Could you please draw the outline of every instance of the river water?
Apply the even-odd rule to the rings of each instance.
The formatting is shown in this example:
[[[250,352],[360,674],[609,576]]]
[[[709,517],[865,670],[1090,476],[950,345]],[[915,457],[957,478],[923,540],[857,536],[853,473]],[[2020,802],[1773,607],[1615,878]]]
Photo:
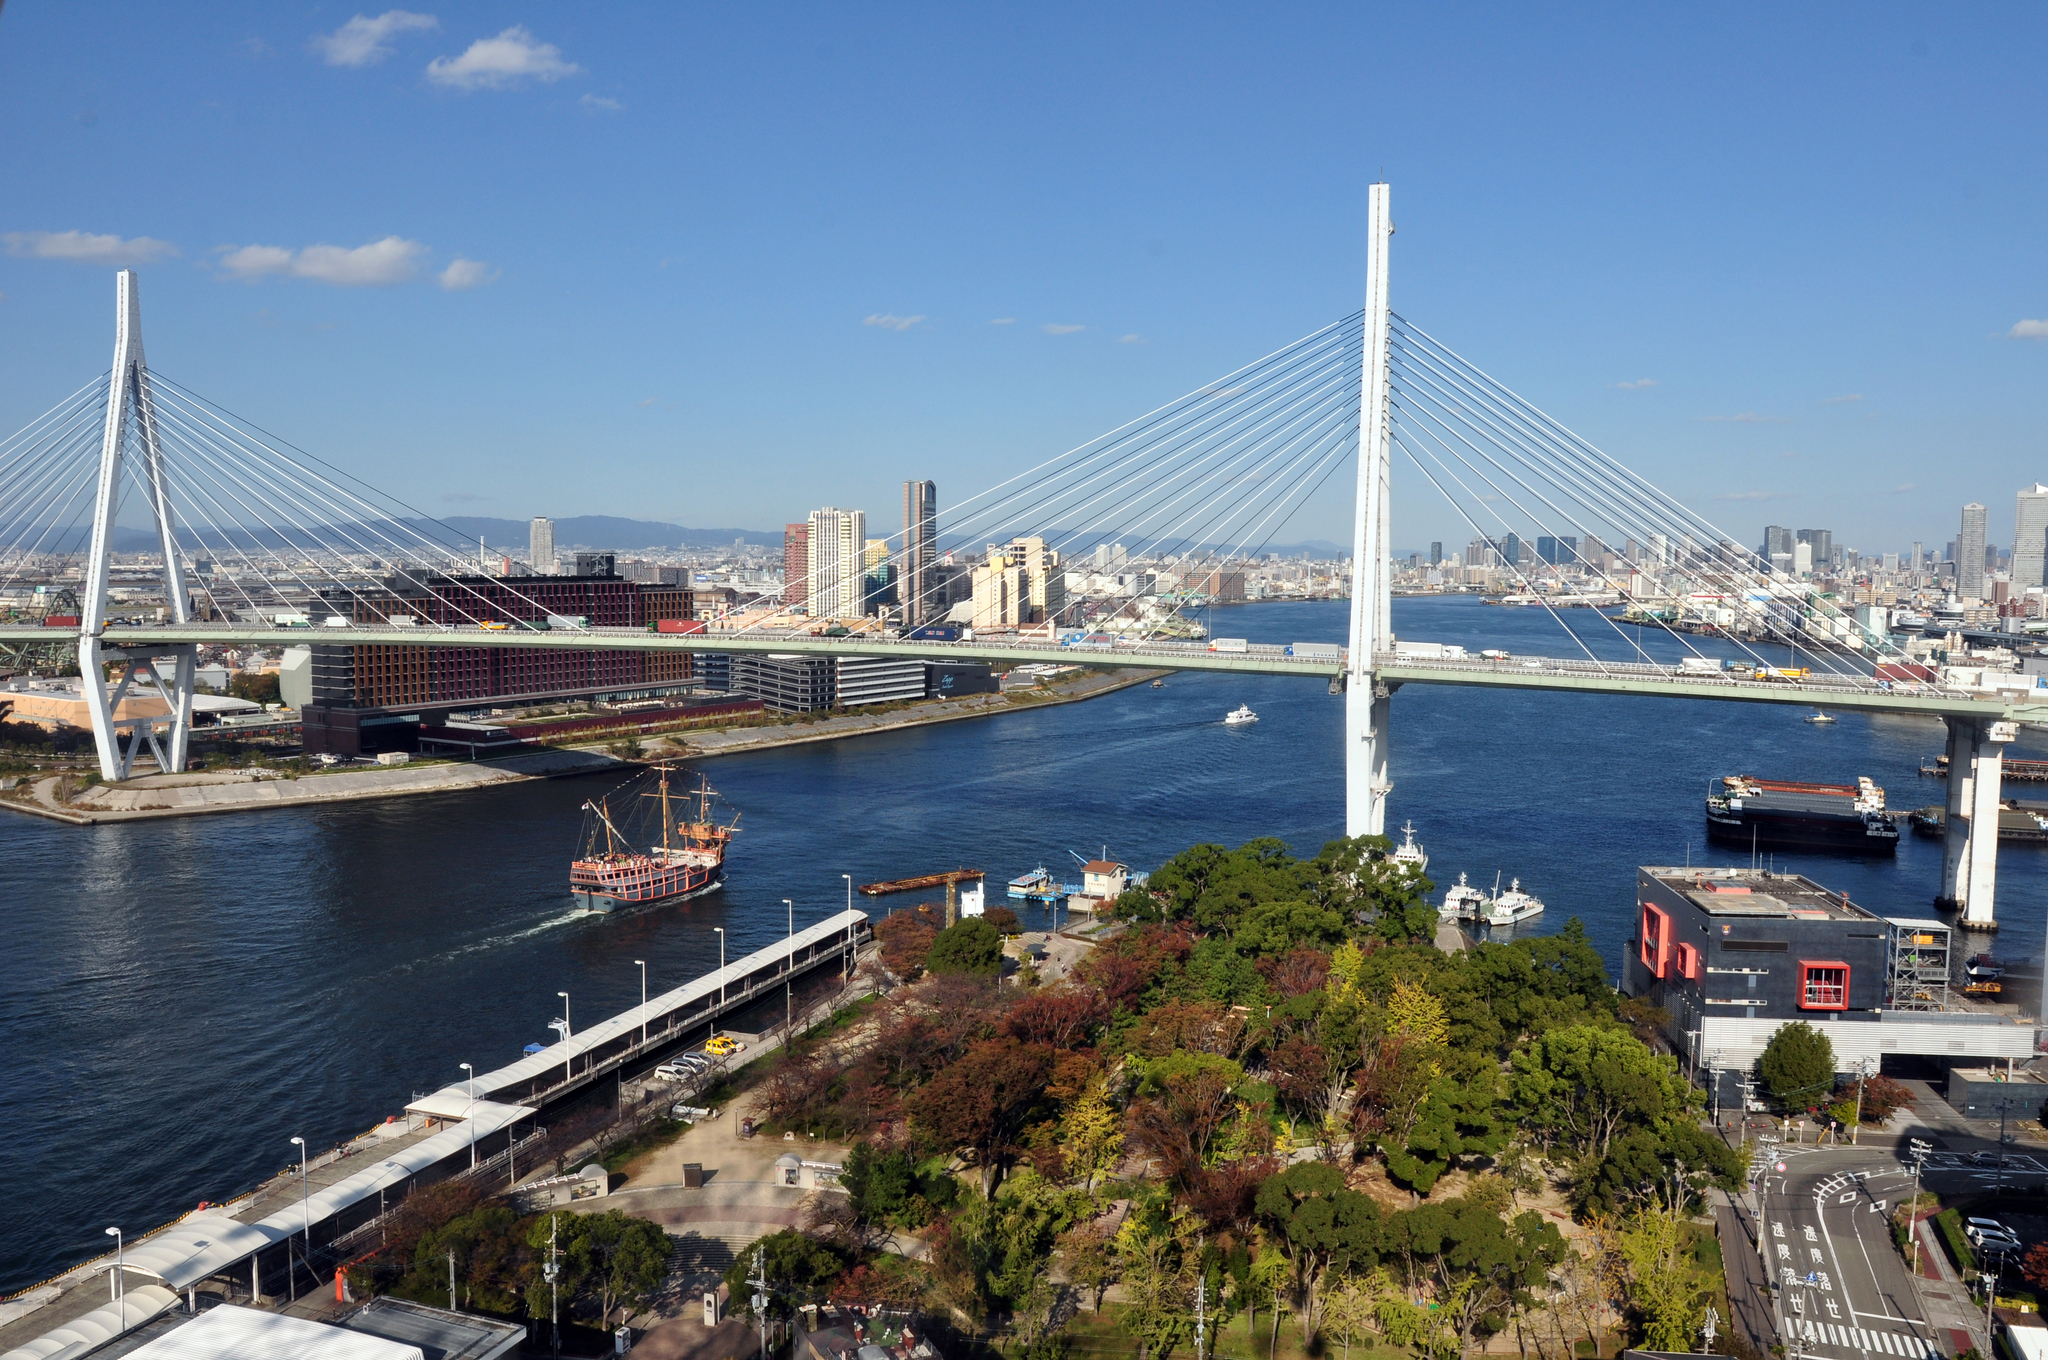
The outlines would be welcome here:
[[[1180,675],[1082,704],[704,762],[713,783],[743,815],[724,890],[690,902],[608,917],[573,912],[563,885],[586,799],[619,781],[608,775],[335,807],[82,828],[0,817],[0,1048],[11,1057],[0,1101],[0,1294],[21,1288],[101,1249],[108,1223],[136,1233],[241,1190],[290,1161],[292,1134],[325,1148],[459,1076],[458,1062],[493,1068],[540,1040],[567,990],[578,1026],[638,1002],[641,958],[656,992],[717,966],[719,925],[735,958],[783,935],[790,897],[800,926],[845,906],[847,884],[962,866],[986,868],[995,884],[1041,864],[1076,879],[1075,855],[1108,854],[1147,869],[1191,843],[1278,835],[1306,855],[1342,831],[1341,698],[1296,678]],[[1394,698],[1392,823],[1412,818],[1438,884],[1517,875],[1550,909],[1523,930],[1552,931],[1579,914],[1615,969],[1632,921],[1635,865],[1726,862],[1704,848],[1699,799],[1722,773],[1837,780],[1874,776],[1900,810],[1940,800],[1942,785],[1915,772],[1943,743],[1938,721],[1845,714],[1825,728],[1775,706],[1409,686]],[[1553,655],[1576,651],[1548,613],[1454,598],[1395,601],[1399,635]],[[1883,914],[1926,914],[1940,871],[1939,843],[1905,835],[1896,858],[1778,857]],[[2048,851],[2014,845],[1999,862],[2000,954],[2031,955],[2042,938]],[[1323,602],[1215,609],[1214,632],[1266,642],[1343,641],[1346,605]],[[1634,642],[1584,610],[1572,621],[1599,655],[1629,657]],[[1226,730],[1220,718],[1241,702],[1260,712],[1258,725]],[[1679,655],[1671,639],[1643,637],[1652,656]]]

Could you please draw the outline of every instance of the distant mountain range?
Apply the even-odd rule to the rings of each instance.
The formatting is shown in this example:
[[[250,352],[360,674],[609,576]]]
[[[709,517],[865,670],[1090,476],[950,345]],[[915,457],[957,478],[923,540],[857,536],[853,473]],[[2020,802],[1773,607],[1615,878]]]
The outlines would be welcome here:
[[[580,547],[592,550],[632,550],[683,547],[730,547],[737,539],[755,545],[774,547],[781,545],[782,534],[731,528],[696,528],[610,516],[580,516],[555,519],[554,538],[558,552]],[[491,546],[524,549],[529,543],[530,525],[529,521],[473,516],[450,516],[438,521],[474,540],[480,536]]]

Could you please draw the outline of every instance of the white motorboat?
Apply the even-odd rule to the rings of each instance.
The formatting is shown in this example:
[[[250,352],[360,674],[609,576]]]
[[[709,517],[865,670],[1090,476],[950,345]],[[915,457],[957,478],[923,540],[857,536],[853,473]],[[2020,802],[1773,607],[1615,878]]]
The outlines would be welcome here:
[[[1805,717],[1804,721],[1810,724],[1834,724],[1839,720],[1835,717],[1817,709],[1814,713]]]
[[[1439,910],[1439,920],[1478,920],[1487,903],[1486,894],[1481,890],[1468,884],[1466,873],[1460,872],[1458,883],[1449,889]]]
[[[1249,725],[1258,722],[1258,715],[1246,705],[1241,705],[1226,715],[1223,721],[1225,725],[1234,726]]]
[[[1481,919],[1490,926],[1511,925],[1544,913],[1545,904],[1533,895],[1519,890],[1519,878],[1511,880],[1509,889],[1505,892],[1496,891]]]
[[[1404,842],[1392,852],[1391,858],[1394,862],[1412,866],[1418,876],[1427,871],[1428,857],[1425,849],[1413,841],[1414,829],[1411,822],[1403,825]]]

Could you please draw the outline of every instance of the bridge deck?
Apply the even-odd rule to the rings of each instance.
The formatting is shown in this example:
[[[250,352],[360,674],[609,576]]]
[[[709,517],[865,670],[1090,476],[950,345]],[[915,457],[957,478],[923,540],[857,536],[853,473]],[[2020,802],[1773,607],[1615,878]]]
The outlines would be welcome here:
[[[1342,654],[1292,655],[1286,647],[1254,644],[1243,651],[1213,651],[1200,642],[1065,646],[1037,639],[984,638],[953,642],[855,635],[831,637],[767,630],[667,634],[627,628],[534,631],[376,625],[320,628],[227,624],[109,626],[103,637],[108,646],[137,648],[180,643],[260,645],[411,645],[783,654],[1056,664],[1111,668],[1140,664],[1180,670],[1334,678],[1346,669]],[[1786,704],[1850,710],[1966,717],[2048,720],[2038,705],[2022,708],[2000,698],[1901,682],[1886,689],[1845,677],[1812,676],[1798,681],[1749,679],[1664,665],[1534,657],[1428,659],[1388,652],[1375,657],[1377,674],[1386,684],[1438,684]],[[0,626],[0,643],[69,641],[73,634],[38,627]]]

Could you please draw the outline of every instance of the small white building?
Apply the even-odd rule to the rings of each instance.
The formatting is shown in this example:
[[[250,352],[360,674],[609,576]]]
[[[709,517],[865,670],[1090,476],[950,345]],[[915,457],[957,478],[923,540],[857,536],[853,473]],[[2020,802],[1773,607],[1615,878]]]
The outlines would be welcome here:
[[[1083,881],[1083,895],[1111,902],[1123,893],[1129,885],[1130,871],[1128,865],[1106,860],[1094,860],[1084,864]]]

